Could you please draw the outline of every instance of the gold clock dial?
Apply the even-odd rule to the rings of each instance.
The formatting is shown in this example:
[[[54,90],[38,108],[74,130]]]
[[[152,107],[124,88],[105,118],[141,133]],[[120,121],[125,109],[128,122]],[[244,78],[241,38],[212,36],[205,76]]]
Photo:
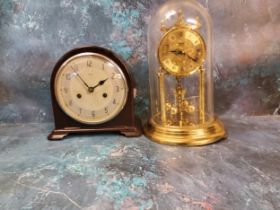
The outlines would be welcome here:
[[[205,44],[203,39],[199,33],[186,27],[184,28],[176,28],[171,30],[165,34],[160,43],[158,51],[158,55],[161,66],[169,73],[175,76],[185,76],[191,73],[199,68],[202,64],[205,58],[206,52]]]
[[[82,123],[89,124],[99,124],[107,122],[117,116],[122,110],[127,101],[128,91],[128,86],[124,75],[118,65],[108,58],[102,55],[95,53],[82,53],[68,59],[61,67],[58,72],[55,79],[55,96],[62,110],[70,117]]]

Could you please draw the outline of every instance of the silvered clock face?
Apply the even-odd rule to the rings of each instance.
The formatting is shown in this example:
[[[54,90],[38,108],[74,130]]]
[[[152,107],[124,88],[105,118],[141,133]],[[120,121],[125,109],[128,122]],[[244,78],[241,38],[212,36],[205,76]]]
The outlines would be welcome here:
[[[81,53],[70,58],[61,66],[55,78],[55,96],[58,103],[62,110],[69,116],[79,122],[87,124],[99,124],[107,122],[117,116],[122,110],[126,103],[128,95],[128,84],[122,71],[117,64],[105,56],[95,53]]]

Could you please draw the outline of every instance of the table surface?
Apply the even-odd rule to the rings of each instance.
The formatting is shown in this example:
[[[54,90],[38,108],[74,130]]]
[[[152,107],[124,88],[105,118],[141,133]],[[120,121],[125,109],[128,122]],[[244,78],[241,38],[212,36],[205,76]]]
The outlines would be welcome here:
[[[229,134],[229,139],[212,145],[192,148],[161,145],[149,141],[146,137],[136,138],[126,138],[119,135],[109,134],[104,134],[80,136],[72,136],[63,141],[57,142],[50,142],[46,138],[53,127],[53,124],[36,124],[0,125],[0,209],[80,209],[103,210],[117,209],[142,210],[150,209],[165,210],[213,210],[244,210],[248,209],[257,210],[263,210],[280,209],[280,118],[274,117],[246,117],[237,119],[229,118],[223,118]]]

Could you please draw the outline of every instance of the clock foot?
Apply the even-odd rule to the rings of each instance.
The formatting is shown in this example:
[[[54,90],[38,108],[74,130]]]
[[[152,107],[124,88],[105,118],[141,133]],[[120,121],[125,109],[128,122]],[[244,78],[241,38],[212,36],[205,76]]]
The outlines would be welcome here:
[[[122,131],[121,134],[127,137],[138,137],[142,135],[142,132],[138,130],[134,130],[136,131]]]
[[[142,135],[143,133],[142,125],[140,119],[136,118],[136,123],[135,127],[132,128],[128,130],[125,130],[121,131],[121,134],[127,137],[138,137]]]
[[[52,141],[56,141],[63,140],[67,135],[68,137],[69,133],[64,131],[59,131],[55,130],[48,136],[48,140]]]

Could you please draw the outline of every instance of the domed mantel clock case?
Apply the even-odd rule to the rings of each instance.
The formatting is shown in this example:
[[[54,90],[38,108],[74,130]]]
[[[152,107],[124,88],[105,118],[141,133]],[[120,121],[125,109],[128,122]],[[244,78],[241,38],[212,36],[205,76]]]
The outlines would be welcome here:
[[[226,132],[222,123],[218,118],[214,116],[212,71],[211,64],[211,23],[210,18],[206,10],[199,4],[195,1],[191,0],[182,1],[174,0],[164,4],[151,19],[149,27],[149,67],[151,106],[151,117],[145,128],[146,135],[156,142],[174,145],[182,145],[195,146],[213,143],[226,137]]]
[[[134,100],[136,96],[136,89],[135,82],[125,62],[112,51],[96,46],[84,47],[72,50],[64,55],[57,63],[54,68],[51,79],[51,87],[52,101],[55,125],[55,129],[48,137],[49,140],[60,140],[72,133],[114,132],[119,132],[128,137],[140,136],[142,132],[140,122],[134,114]]]

